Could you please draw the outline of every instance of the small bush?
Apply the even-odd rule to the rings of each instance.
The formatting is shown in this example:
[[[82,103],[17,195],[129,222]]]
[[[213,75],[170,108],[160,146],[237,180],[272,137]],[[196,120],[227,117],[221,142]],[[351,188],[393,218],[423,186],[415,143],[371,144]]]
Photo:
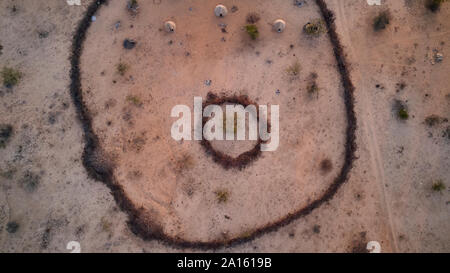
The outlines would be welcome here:
[[[436,192],[441,192],[446,189],[446,187],[442,180],[438,180],[434,182],[433,182],[432,186],[432,190]]]
[[[18,83],[22,76],[22,73],[19,71],[12,68],[4,67],[0,74],[2,75],[4,87],[5,86],[9,88],[14,86]]]
[[[407,120],[409,117],[408,111],[404,108],[403,108],[399,110],[398,113],[398,117],[403,120]]]
[[[320,169],[322,172],[323,173],[327,173],[331,171],[333,167],[333,165],[330,159],[325,159],[321,161],[320,165]]]
[[[379,31],[385,29],[386,27],[390,22],[390,15],[388,11],[384,11],[374,18],[373,27],[375,31]]]
[[[39,185],[40,183],[41,177],[38,175],[30,171],[26,171],[23,177],[20,181],[21,186],[28,192],[30,193],[35,191]]]
[[[260,17],[258,13],[252,12],[247,15],[246,20],[248,24],[256,24],[260,19]]]
[[[182,157],[175,161],[175,165],[174,168],[177,173],[182,173],[186,170],[192,169],[193,168],[195,164],[194,160],[191,155],[187,154],[184,154]]]
[[[245,26],[245,29],[248,34],[252,40],[256,40],[259,36],[259,32],[257,26],[253,24],[249,24]]]
[[[429,10],[433,12],[437,12],[440,8],[442,4],[443,3],[449,0],[427,0],[426,2],[426,6]]]
[[[318,98],[319,92],[319,90],[318,86],[316,82],[314,82],[310,83],[307,87],[307,90],[308,94],[310,97],[311,98]]]
[[[226,190],[219,190],[215,192],[218,203],[226,203],[228,201],[229,197],[229,192]]]
[[[429,127],[433,127],[447,121],[447,119],[441,117],[436,115],[429,115],[425,120],[425,124],[429,126]]]
[[[6,227],[6,231],[11,234],[15,233],[17,232],[19,228],[19,224],[17,222],[13,221],[12,222],[8,222]]]
[[[322,20],[318,19],[319,20],[315,20],[306,24],[303,29],[306,34],[312,36],[317,36],[324,32],[325,28],[324,22]]]
[[[318,75],[316,72],[312,72],[309,77],[309,83],[307,86],[307,92],[309,97],[311,98],[315,98],[317,99],[319,95],[319,88],[316,81],[318,77]]]
[[[398,118],[401,120],[405,120],[409,119],[409,115],[407,107],[402,101],[398,100],[396,100],[394,104],[394,109]]]
[[[225,132],[231,131],[231,129],[233,129],[235,136],[237,133],[237,115],[235,112],[234,116],[233,121],[234,119],[234,128],[227,128],[226,124],[227,122],[227,117],[228,116],[224,115],[223,120],[223,128]]]
[[[129,67],[128,65],[122,62],[120,63],[116,66],[116,68],[118,73],[122,76],[124,76],[127,71],[128,71]]]
[[[134,15],[138,13],[139,8],[138,1],[136,0],[129,0],[127,4],[127,8],[130,13]]]
[[[286,71],[290,76],[298,76],[300,72],[301,68],[301,66],[299,62],[297,60],[296,62],[287,68]]]
[[[447,127],[447,128],[443,130],[443,134],[442,137],[447,138],[449,141],[450,139],[450,126]]]
[[[13,131],[13,129],[12,125],[6,124],[0,124],[0,148],[5,148],[9,140],[12,135]]]
[[[131,103],[135,106],[140,107],[144,104],[143,103],[139,97],[135,95],[128,95],[126,99],[129,103]]]

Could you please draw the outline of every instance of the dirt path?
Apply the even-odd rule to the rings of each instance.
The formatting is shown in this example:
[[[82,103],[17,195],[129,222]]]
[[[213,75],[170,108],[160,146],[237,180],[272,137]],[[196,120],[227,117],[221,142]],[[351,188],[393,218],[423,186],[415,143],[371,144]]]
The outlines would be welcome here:
[[[360,54],[353,48],[349,33],[347,17],[345,13],[344,1],[337,1],[338,9],[336,12],[336,22],[343,46],[345,45],[347,54],[349,54],[352,63],[358,65],[358,68],[352,70],[352,77],[354,80],[356,86],[356,90],[355,94],[359,109],[364,109],[364,114],[363,116],[359,113],[358,119],[362,126],[370,155],[371,164],[378,186],[382,198],[382,202],[387,211],[388,219],[394,251],[397,251],[396,234],[394,224],[392,220],[392,214],[390,204],[387,200],[386,190],[384,185],[386,184],[385,176],[382,164],[383,159],[381,155],[378,141],[374,124],[372,104],[369,102],[369,98],[366,96],[367,92],[364,88],[364,66],[368,63],[364,54]]]

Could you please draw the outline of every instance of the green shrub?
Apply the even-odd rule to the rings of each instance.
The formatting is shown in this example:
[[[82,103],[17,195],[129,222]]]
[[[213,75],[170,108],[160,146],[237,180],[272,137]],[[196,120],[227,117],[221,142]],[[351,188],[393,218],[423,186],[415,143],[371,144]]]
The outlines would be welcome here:
[[[234,116],[233,121],[234,119],[234,128],[226,128],[228,127],[226,125],[227,121],[227,117],[228,116],[224,115],[223,120],[223,128],[225,132],[229,132],[230,130],[230,133],[232,129],[233,129],[233,131],[236,136],[237,132],[237,115],[235,112]]]
[[[398,113],[398,117],[403,120],[407,120],[409,117],[409,115],[407,109],[403,108],[399,109]]]
[[[226,190],[219,190],[215,192],[218,203],[226,203],[228,201],[229,197],[229,192]]]
[[[398,118],[401,120],[407,120],[409,117],[408,109],[405,103],[399,100],[395,100],[394,105],[394,109]]]
[[[435,180],[437,181],[433,182],[432,186],[432,190],[437,192],[441,192],[446,189],[446,187],[442,180]]]
[[[257,26],[253,24],[249,24],[245,26],[245,29],[248,34],[252,40],[256,40],[259,36],[259,32]]]
[[[124,76],[127,71],[128,71],[129,67],[128,65],[122,62],[120,62],[116,67],[118,73],[122,76]]]
[[[0,73],[2,75],[3,81],[4,86],[8,87],[12,87],[18,84],[18,83],[22,76],[22,73],[19,71],[12,68],[6,67],[4,67],[2,71]]]
[[[325,26],[323,20],[318,19],[316,20],[315,20],[306,24],[303,29],[305,33],[311,36],[317,36],[324,32],[325,28]]]
[[[142,106],[143,104],[143,103],[139,97],[135,95],[128,95],[126,99],[129,102],[138,107]]]
[[[299,62],[297,60],[296,62],[287,68],[286,71],[290,76],[298,76],[300,72],[301,68],[301,66]]]

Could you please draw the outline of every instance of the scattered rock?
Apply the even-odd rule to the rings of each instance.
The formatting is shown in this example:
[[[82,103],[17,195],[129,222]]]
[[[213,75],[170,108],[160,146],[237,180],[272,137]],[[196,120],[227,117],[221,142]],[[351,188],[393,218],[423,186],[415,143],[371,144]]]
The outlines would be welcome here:
[[[205,80],[205,82],[204,82],[206,86],[210,86],[212,82],[211,80]]]
[[[239,10],[237,6],[236,7],[235,5],[231,7],[231,12],[234,13],[238,11]]]

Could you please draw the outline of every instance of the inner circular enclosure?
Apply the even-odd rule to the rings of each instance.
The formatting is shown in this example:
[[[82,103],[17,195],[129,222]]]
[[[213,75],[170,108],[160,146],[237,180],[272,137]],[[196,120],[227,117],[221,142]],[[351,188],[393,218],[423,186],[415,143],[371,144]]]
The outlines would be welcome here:
[[[258,134],[257,140],[252,141],[248,140],[249,136],[246,136],[246,140],[242,141],[237,140],[233,141],[223,140],[210,140],[203,139],[201,143],[207,155],[211,156],[214,161],[226,169],[232,168],[236,168],[241,170],[246,167],[261,155],[261,145],[263,142]],[[227,105],[240,105],[244,107],[251,105],[255,106],[256,110],[256,122],[261,118],[267,118],[260,116],[259,107],[257,103],[253,102],[245,95],[237,96],[238,95],[228,96],[225,95],[219,96],[213,93],[208,93],[207,99],[203,104],[203,110],[209,105],[213,105],[222,106],[222,110]],[[225,124],[227,118],[231,118],[236,122],[238,117],[228,117],[224,110],[223,120]],[[242,128],[248,133],[248,119],[245,120],[246,128]],[[202,123],[204,127],[209,118],[204,117]],[[231,128],[236,138],[237,123],[235,128]],[[270,132],[270,121],[267,119],[267,124],[268,132]],[[224,124],[222,124],[225,128],[224,132],[230,129]],[[240,151],[234,151],[237,147]]]
[[[241,2],[223,1],[224,6],[238,5],[238,9],[223,18],[215,17],[214,3],[209,1],[164,1],[158,4],[148,1],[140,1],[139,15],[130,16],[122,1],[111,1],[97,12],[97,19],[89,29],[81,58],[82,88],[84,101],[92,117],[92,126],[101,147],[109,157],[114,159],[114,180],[123,190],[123,194],[140,211],[139,220],[150,227],[156,227],[163,235],[185,241],[210,242],[250,236],[256,230],[272,224],[305,207],[325,193],[340,172],[344,162],[346,117],[342,86],[328,36],[308,37],[301,32],[303,25],[322,16],[313,2],[298,9],[289,1],[268,1],[258,0]],[[170,117],[172,107],[182,104],[193,108],[193,96],[207,97],[208,92],[221,90],[229,96],[236,94],[248,96],[260,105],[280,105],[280,145],[276,151],[261,153],[260,158],[242,170],[224,168],[206,156],[200,141],[176,141],[171,138],[170,129],[175,119]],[[256,24],[261,35],[253,41],[243,29],[246,24],[246,15],[252,12],[260,13],[261,18]],[[282,16],[288,26],[282,34],[273,31],[271,23]],[[175,33],[163,32],[163,25],[168,19],[178,24]],[[308,91],[314,72],[318,89],[317,96],[311,96]],[[124,49],[122,44],[126,38],[137,42],[133,49]],[[331,167],[323,170],[320,163],[326,160],[331,161]],[[127,68],[119,70],[120,64]]]

